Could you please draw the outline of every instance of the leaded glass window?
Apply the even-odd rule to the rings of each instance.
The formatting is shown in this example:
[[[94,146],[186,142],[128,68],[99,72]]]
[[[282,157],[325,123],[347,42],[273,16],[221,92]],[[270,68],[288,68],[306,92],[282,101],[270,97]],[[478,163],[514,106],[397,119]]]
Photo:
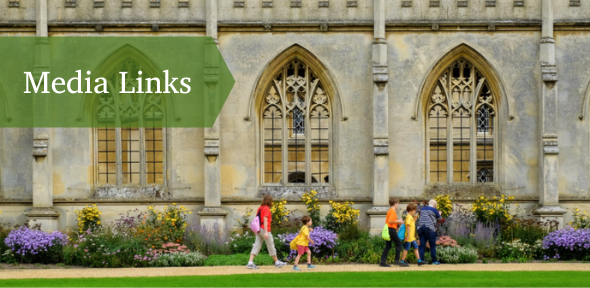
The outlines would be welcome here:
[[[299,59],[294,59],[282,68],[273,79],[268,88],[262,104],[262,132],[264,173],[263,178],[264,183],[294,184],[329,183],[330,164],[331,114],[329,97],[325,94],[322,82],[316,75],[314,71]]]
[[[126,72],[125,87],[127,91],[134,88],[139,91],[137,77],[150,78],[155,75],[149,75],[143,67],[134,60],[127,60],[122,62],[107,78],[109,93],[101,94],[97,96],[96,116],[97,126],[96,130],[97,152],[97,185],[129,185],[164,184],[165,135],[163,122],[164,118],[164,110],[163,100],[158,93],[118,93],[121,89],[121,72]]]
[[[464,59],[458,59],[444,71],[431,91],[427,108],[428,154],[429,182],[434,183],[449,182],[492,182],[494,178],[494,163],[495,121],[496,109],[493,94],[484,76],[468,61]]]

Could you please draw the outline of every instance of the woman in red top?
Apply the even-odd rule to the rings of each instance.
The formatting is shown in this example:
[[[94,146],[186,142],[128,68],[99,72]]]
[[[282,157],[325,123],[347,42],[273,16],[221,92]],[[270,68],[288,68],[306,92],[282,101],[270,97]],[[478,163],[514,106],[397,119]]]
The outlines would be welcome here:
[[[258,215],[261,222],[261,227],[260,231],[256,235],[256,239],[251,252],[250,259],[247,265],[247,269],[259,269],[254,263],[254,259],[258,254],[262,247],[262,243],[265,242],[270,256],[274,259],[275,263],[275,267],[280,268],[286,265],[286,263],[279,261],[276,255],[276,251],[272,234],[271,233],[271,223],[272,217],[270,209],[273,204],[273,198],[269,195],[264,196],[261,206],[258,209],[256,215]]]

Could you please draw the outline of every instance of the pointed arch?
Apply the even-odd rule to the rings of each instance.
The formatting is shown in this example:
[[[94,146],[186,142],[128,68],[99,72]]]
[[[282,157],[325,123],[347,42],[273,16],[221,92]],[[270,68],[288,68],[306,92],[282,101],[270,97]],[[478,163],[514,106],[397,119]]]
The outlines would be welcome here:
[[[442,183],[460,183],[501,182],[502,177],[500,172],[501,152],[502,148],[499,140],[502,136],[501,120],[511,119],[505,92],[501,80],[493,67],[478,53],[466,44],[461,44],[442,57],[433,67],[422,84],[419,97],[416,102],[413,120],[424,119],[425,134],[426,175],[425,179],[427,184]]]
[[[153,93],[148,91],[159,90],[152,87],[148,90],[146,78],[152,78],[163,79],[162,70],[146,55],[131,45],[125,45],[106,57],[95,70],[98,77],[104,77],[107,81],[108,93],[95,93],[90,97],[86,97],[82,106],[82,116],[93,123],[95,166],[95,186],[126,186],[167,185],[166,173],[167,135],[167,119],[174,119],[174,103],[172,97],[168,97],[163,93]],[[120,93],[123,83],[129,91],[130,88],[138,89],[141,84],[143,93]],[[124,84],[120,72],[127,72]],[[143,79],[141,83],[137,82],[138,76]],[[164,84],[160,81],[160,90]]]
[[[501,114],[509,120],[514,118],[512,111],[510,109],[506,91],[501,78],[494,67],[478,52],[467,44],[463,43],[454,48],[443,56],[433,65],[429,68],[430,73],[425,77],[419,89],[420,93],[415,103],[415,111],[412,119],[417,121],[422,113],[427,107],[432,87],[437,83],[439,77],[452,63],[461,58],[465,59],[479,69],[490,85],[490,89],[494,92],[496,102],[501,108]]]
[[[103,59],[93,71],[93,75],[99,75],[96,77],[105,77],[113,73],[118,73],[117,67],[124,61],[130,61],[141,64],[144,73],[142,76],[152,75],[150,77],[156,77],[160,79],[164,79],[163,70],[149,57],[144,53],[132,45],[127,44],[116,50]],[[94,114],[97,108],[98,99],[101,94],[92,93],[81,100],[79,116],[77,121],[95,121]],[[178,120],[176,113],[176,104],[173,97],[167,97],[169,94],[158,94],[163,100],[163,105],[166,112],[168,114],[167,119],[171,119]],[[112,87],[109,87],[109,91],[112,93]]]
[[[346,120],[342,103],[339,96],[339,92],[332,77],[324,65],[309,51],[298,45],[293,45],[281,53],[266,65],[257,82],[250,99],[248,115],[245,120],[249,121],[254,120],[257,134],[257,165],[259,172],[261,186],[275,186],[279,185],[292,186],[317,186],[330,187],[334,178],[329,176],[332,172],[336,156],[335,146],[338,128],[337,119]]]
[[[266,93],[267,86],[272,80],[283,66],[296,58],[304,59],[306,64],[316,72],[324,84],[324,89],[326,94],[330,95],[336,117],[346,122],[347,118],[345,114],[344,104],[340,98],[340,93],[333,76],[320,60],[308,50],[298,44],[293,45],[282,51],[272,60],[267,63],[259,75],[250,97],[248,107],[248,111],[247,115],[244,119],[251,122],[255,114],[257,116],[257,110],[263,100],[262,94]]]

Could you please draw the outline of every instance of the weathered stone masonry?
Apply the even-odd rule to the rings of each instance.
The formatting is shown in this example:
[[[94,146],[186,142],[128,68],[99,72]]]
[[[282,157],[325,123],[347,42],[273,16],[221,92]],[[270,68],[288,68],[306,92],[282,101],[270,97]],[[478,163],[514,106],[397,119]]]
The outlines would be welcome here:
[[[43,223],[43,229],[68,229],[75,226],[75,209],[97,202],[106,220],[115,218],[118,213],[152,204],[181,203],[191,208],[205,223],[220,222],[233,227],[248,207],[255,208],[263,194],[289,200],[291,209],[304,210],[298,198],[305,192],[315,188],[326,205],[329,199],[352,200],[362,211],[361,222],[376,231],[382,223],[389,196],[401,197],[403,202],[449,193],[458,201],[469,202],[482,195],[511,194],[522,207],[521,216],[552,218],[568,223],[572,207],[590,211],[590,99],[590,11],[584,1],[556,0],[439,0],[300,0],[194,0],[126,1],[0,0],[0,36],[212,36],[210,47],[218,47],[237,82],[214,125],[204,129],[168,128],[163,132],[165,181],[158,183],[102,185],[97,176],[96,132],[92,129],[0,129],[0,222],[21,223],[30,218]],[[206,93],[216,93],[218,59],[208,59]],[[9,84],[0,82],[0,121],[11,121],[1,87]],[[276,134],[266,134],[269,123],[282,125]],[[51,63],[36,62],[39,71],[51,68]],[[42,40],[37,47],[39,53],[50,53]],[[285,90],[273,84],[288,80]],[[309,117],[300,113],[309,109]]]

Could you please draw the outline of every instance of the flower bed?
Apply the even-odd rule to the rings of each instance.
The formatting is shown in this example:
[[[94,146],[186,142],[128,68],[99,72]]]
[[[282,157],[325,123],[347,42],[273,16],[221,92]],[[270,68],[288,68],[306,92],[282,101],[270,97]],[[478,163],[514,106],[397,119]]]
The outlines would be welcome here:
[[[547,250],[544,256],[545,260],[551,259],[574,260],[581,260],[590,261],[590,229],[575,229],[569,226],[562,229],[549,233],[543,240],[543,248]]]
[[[57,263],[61,261],[63,257],[63,246],[68,243],[68,239],[66,235],[58,231],[49,233],[24,226],[11,231],[5,239],[3,243],[15,253],[13,254],[20,262],[31,263]]]

